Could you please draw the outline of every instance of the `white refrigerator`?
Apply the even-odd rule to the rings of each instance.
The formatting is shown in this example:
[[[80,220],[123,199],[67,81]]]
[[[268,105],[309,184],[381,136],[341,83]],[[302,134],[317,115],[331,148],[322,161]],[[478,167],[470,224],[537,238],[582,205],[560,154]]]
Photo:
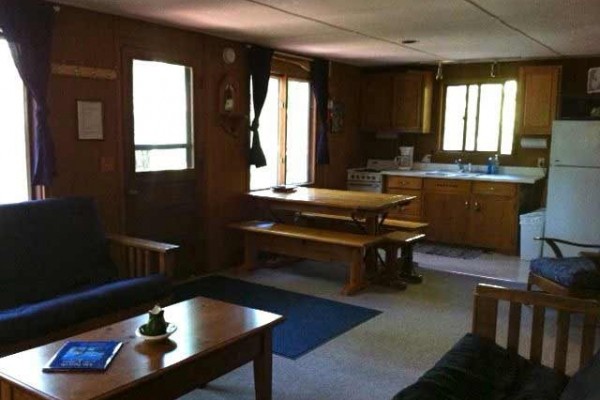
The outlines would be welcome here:
[[[600,121],[565,121],[554,121],[552,132],[545,227],[544,236],[558,238],[581,243],[600,244]],[[568,245],[559,245],[564,257],[575,256],[584,249]],[[554,257],[553,253],[549,246],[544,245],[543,254],[548,257]]]

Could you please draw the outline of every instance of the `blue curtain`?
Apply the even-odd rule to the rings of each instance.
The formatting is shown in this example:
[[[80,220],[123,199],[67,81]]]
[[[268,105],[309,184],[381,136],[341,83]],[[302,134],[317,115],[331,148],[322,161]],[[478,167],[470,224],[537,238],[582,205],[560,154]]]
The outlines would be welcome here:
[[[47,91],[50,72],[50,65],[52,34],[54,18],[54,10],[51,4],[38,0],[0,0],[0,26],[8,42],[15,65],[28,91],[33,107],[33,134],[31,159],[32,167],[32,185],[49,185],[55,173],[55,167],[54,148],[47,117]]]
[[[258,168],[266,166],[266,159],[260,143],[259,134],[259,119],[267,95],[273,51],[272,49],[263,48],[259,46],[252,46],[249,52],[249,68],[252,79],[252,90],[253,98],[254,118],[250,127],[252,134],[252,141],[249,158],[250,165],[254,165]]]
[[[328,133],[328,117],[327,119],[329,63],[325,60],[317,59],[311,62],[311,68],[310,81],[312,90],[316,101],[317,133],[316,138],[317,142],[316,151],[316,160],[317,164],[329,164],[329,149],[327,131]]]

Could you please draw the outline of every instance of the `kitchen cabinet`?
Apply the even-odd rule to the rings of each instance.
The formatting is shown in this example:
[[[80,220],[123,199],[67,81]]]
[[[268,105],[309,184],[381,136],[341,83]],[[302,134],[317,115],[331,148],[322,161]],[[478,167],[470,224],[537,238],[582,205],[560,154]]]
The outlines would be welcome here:
[[[394,74],[388,73],[381,73],[365,74],[362,79],[361,94],[361,128],[367,131],[383,131],[418,132],[425,133],[431,130],[432,95],[433,89],[433,74],[429,71],[409,71]]]
[[[519,85],[518,96],[519,112],[517,112],[518,127],[517,132],[522,135],[551,135],[552,121],[556,118],[557,112],[557,104],[561,67],[559,66],[525,66],[519,68]]]
[[[427,179],[424,184],[423,197],[423,220],[429,224],[427,231],[427,236],[428,240],[454,244],[464,244],[466,235],[467,226],[467,222],[469,215],[469,206],[471,181],[440,179]]]
[[[371,131],[390,130],[392,122],[392,111],[391,106],[393,99],[393,89],[392,85],[393,79],[392,75],[387,73],[378,73],[376,74],[366,74],[362,76],[361,95],[361,127],[366,130]]]
[[[430,240],[453,244],[466,245],[491,249],[504,253],[517,254],[517,241],[519,206],[519,191],[518,184],[509,183],[477,182],[442,179],[428,179],[424,186],[423,195],[423,220],[429,223],[428,236]]]
[[[422,195],[422,190],[423,179],[419,178],[398,176],[386,176],[385,192],[387,193],[408,195],[417,197],[407,205],[401,206],[399,210],[388,214],[388,218],[396,219],[417,221],[421,221]]]
[[[507,253],[515,253],[517,241],[518,201],[517,197],[518,188],[516,184],[479,182],[474,182],[469,204],[469,216],[465,242],[473,246],[494,249]]]
[[[429,133],[431,129],[431,119],[433,84],[433,73],[429,71],[408,71],[410,72],[400,73],[394,76],[392,116],[392,124],[395,129],[405,132]]]

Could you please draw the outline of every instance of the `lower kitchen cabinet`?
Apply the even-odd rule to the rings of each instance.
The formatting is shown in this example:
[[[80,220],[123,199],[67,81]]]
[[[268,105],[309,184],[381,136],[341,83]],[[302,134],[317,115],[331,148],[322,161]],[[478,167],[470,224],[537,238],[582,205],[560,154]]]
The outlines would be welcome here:
[[[385,192],[417,196],[417,198],[396,213],[390,213],[390,218],[428,222],[427,240],[451,244],[465,245],[490,249],[507,254],[518,254],[519,214],[539,207],[541,196],[541,184],[525,184],[498,182],[408,177],[400,176],[386,176]]]

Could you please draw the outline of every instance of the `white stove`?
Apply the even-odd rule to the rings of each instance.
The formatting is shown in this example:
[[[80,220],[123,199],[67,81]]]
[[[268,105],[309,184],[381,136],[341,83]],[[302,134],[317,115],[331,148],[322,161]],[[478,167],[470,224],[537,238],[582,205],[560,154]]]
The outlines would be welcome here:
[[[347,173],[347,190],[382,193],[383,189],[383,179],[381,171],[391,169],[396,169],[397,167],[393,160],[369,159],[365,168],[357,168],[349,169]]]

